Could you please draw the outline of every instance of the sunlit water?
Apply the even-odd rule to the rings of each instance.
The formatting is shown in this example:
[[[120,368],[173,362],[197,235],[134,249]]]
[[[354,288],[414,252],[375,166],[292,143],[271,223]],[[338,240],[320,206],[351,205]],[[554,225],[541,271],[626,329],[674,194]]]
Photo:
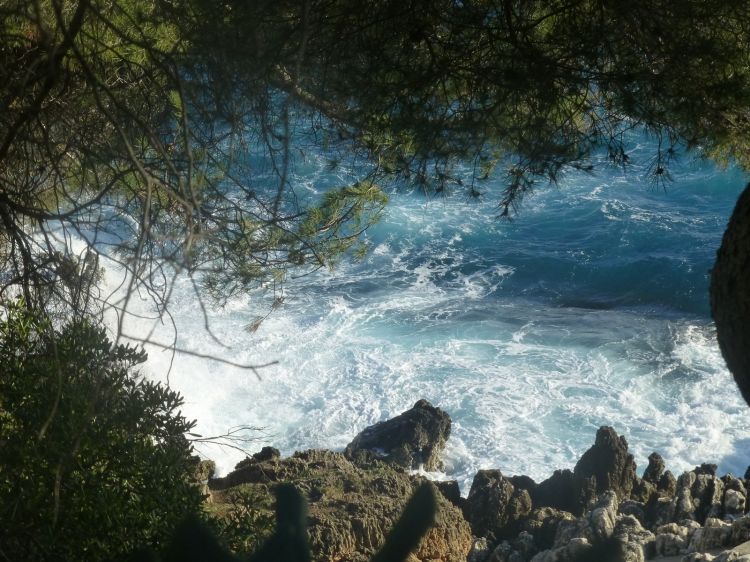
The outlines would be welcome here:
[[[203,319],[187,281],[180,281],[172,308],[178,328],[178,345],[241,363],[279,362],[260,372],[262,379],[229,365],[178,355],[168,380],[186,396],[185,414],[200,420],[197,431],[207,436],[243,423],[264,428],[251,450],[271,443],[285,454],[312,447],[341,449],[365,426],[396,415],[424,397],[448,412],[454,421],[442,477],[458,478],[465,494],[477,469],[491,467],[541,480],[557,468],[571,467],[592,441],[597,427],[608,424],[627,437],[641,470],[649,453],[659,451],[674,472],[705,462],[717,462],[722,470],[743,474],[750,460],[750,409],[743,403],[719,354],[708,309],[708,274],[728,216],[746,180],[738,171],[724,171],[686,159],[672,169],[674,180],[665,190],[653,187],[645,177],[647,147],[633,149],[633,165],[626,170],[600,165],[594,175],[568,174],[557,188],[540,188],[511,223],[497,220],[496,195],[472,202],[460,194],[429,201],[417,194],[394,195],[383,221],[367,233],[373,249],[362,263],[344,263],[337,269],[287,283],[284,303],[253,333],[244,329],[261,311],[252,295],[209,310],[211,329],[229,348],[218,347],[205,332]],[[310,192],[331,180],[317,170],[323,166],[313,160],[298,164],[298,190]],[[231,448],[201,448],[226,473],[243,455]],[[172,355],[152,348],[147,370],[156,378],[165,378]],[[152,322],[130,319],[128,331],[145,334]],[[168,343],[173,335],[165,326],[155,336]]]

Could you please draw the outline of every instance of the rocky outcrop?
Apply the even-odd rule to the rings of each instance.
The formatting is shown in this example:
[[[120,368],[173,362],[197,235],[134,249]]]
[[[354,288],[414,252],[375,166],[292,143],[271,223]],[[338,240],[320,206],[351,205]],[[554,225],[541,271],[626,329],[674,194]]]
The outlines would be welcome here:
[[[627,441],[610,427],[601,427],[597,432],[594,445],[586,451],[576,465],[573,472],[575,482],[578,493],[579,511],[596,500],[598,496],[607,491],[612,491],[620,498],[628,498],[637,479],[636,472],[636,465],[632,456],[628,451]]]
[[[240,463],[240,468],[226,477],[210,481],[217,510],[230,492],[228,482],[252,491],[259,500],[259,505],[270,504],[274,486],[283,482],[293,483],[306,497],[309,505],[308,532],[313,559],[317,561],[340,561],[363,562],[369,559],[379,548],[401,513],[408,499],[423,479],[376,460],[367,467],[355,465],[341,453],[319,450],[309,450],[283,459],[274,455],[264,455],[265,460],[254,459]],[[470,529],[460,510],[438,493],[438,510],[436,523],[422,540],[411,561],[464,562],[473,540]]]
[[[527,490],[517,488],[497,470],[480,470],[475,477],[464,506],[464,514],[475,535],[486,537],[491,540],[507,538],[518,533],[518,523],[531,512],[532,500]]]
[[[393,418],[368,427],[358,434],[345,449],[345,455],[352,460],[365,462],[374,457],[386,462],[408,469],[438,470],[442,468],[440,456],[450,434],[451,420],[448,414],[424,400],[419,400],[413,408]]]

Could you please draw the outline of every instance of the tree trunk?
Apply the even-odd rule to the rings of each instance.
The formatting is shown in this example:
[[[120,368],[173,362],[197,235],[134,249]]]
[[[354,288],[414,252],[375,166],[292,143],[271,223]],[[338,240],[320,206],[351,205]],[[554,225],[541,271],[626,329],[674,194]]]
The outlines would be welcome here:
[[[718,342],[724,358],[746,402],[750,405],[750,183],[739,198],[724,235],[712,273],[710,292],[712,313],[716,325]]]

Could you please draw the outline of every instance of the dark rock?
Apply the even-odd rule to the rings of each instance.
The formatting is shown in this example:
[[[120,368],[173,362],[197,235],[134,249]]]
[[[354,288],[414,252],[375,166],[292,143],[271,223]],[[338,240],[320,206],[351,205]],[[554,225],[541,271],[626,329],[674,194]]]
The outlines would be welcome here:
[[[744,475],[744,479],[746,480],[750,480],[750,466],[748,466]]]
[[[513,537],[517,534],[520,520],[530,513],[532,503],[528,491],[516,489],[508,479],[504,478],[499,470],[480,470],[475,476],[464,507],[464,514],[475,536],[496,540]]]
[[[634,500],[645,504],[649,502],[652,496],[657,494],[657,488],[655,484],[648,480],[644,479],[639,479],[637,478],[633,486],[630,497]]]
[[[559,524],[564,521],[574,521],[575,517],[571,513],[550,507],[535,508],[523,522],[521,528],[533,536],[536,545],[539,550],[544,550],[552,548],[557,532]]]
[[[534,492],[537,487],[536,482],[531,478],[527,476],[523,475],[517,475],[509,478],[509,480],[517,489],[521,489],[526,490],[533,496]]]
[[[281,458],[280,451],[273,447],[269,446],[265,446],[258,452],[252,455],[252,459],[258,462]]]
[[[622,515],[627,515],[635,517],[642,525],[646,525],[646,506],[644,503],[630,499],[621,502],[618,509],[618,513]]]
[[[615,492],[618,498],[623,499],[629,498],[636,479],[636,465],[632,455],[628,453],[628,446],[625,438],[617,435],[613,428],[604,426],[597,431],[595,443],[589,450],[585,452],[574,468],[574,478],[579,491],[579,499],[584,507],[597,499],[591,496],[592,476],[595,480],[594,489],[597,496],[609,490]]]
[[[422,467],[426,470],[438,470],[443,467],[439,457],[450,434],[451,420],[447,413],[433,406],[427,400],[420,400],[409,410],[391,419],[378,423],[363,430],[345,449],[345,455],[350,459],[362,458],[358,453],[362,450],[379,457],[384,461],[408,469],[417,469]]]
[[[648,528],[654,529],[672,522],[675,520],[675,515],[676,503],[673,499],[664,497],[653,497],[651,502],[646,506],[646,523]]]
[[[715,476],[718,468],[717,464],[705,463],[697,467],[693,471],[698,475],[702,475]]]
[[[659,481],[657,488],[657,490],[660,496],[668,498],[672,498],[675,496],[677,488],[677,481],[671,471],[667,470],[662,476]]]
[[[723,504],[724,487],[723,482],[715,476],[715,469],[712,473],[706,471],[702,471],[696,474],[695,482],[692,487],[691,493],[695,507],[695,518],[701,525],[705,522],[707,518],[716,518],[720,517],[723,511]]]
[[[581,508],[577,500],[577,495],[572,470],[556,470],[551,477],[538,484],[531,492],[534,507],[551,507],[563,511],[580,514]]]
[[[658,484],[665,470],[665,463],[662,457],[658,453],[654,452],[648,457],[648,465],[643,474],[643,480],[647,481],[655,485]]]
[[[464,501],[460,494],[460,489],[457,480],[451,480],[449,481],[437,481],[433,482],[437,488],[447,500],[451,502],[454,505],[460,508]]]

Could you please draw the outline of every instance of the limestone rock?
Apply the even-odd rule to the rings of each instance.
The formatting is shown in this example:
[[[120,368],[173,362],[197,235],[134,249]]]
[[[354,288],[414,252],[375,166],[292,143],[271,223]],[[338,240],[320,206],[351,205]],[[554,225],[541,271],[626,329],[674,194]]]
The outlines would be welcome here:
[[[575,517],[570,513],[549,507],[535,508],[523,522],[522,529],[533,536],[536,545],[539,550],[544,550],[549,549],[553,546],[559,524],[564,521],[575,521]]]
[[[530,491],[534,507],[549,507],[579,515],[582,511],[582,507],[578,501],[573,471],[567,470],[557,470],[547,479],[537,485]]]
[[[348,459],[355,459],[364,456],[373,455],[384,461],[409,469],[440,470],[442,466],[440,455],[450,434],[451,420],[448,414],[424,400],[419,400],[413,408],[391,419],[374,424],[360,432],[346,448],[344,453]]]
[[[312,450],[297,453],[286,459],[273,458],[248,464],[236,472],[241,474],[243,488],[248,488],[272,504],[270,495],[275,485],[282,482],[292,483],[306,496],[309,505],[308,532],[313,559],[320,562],[366,562],[381,547],[385,537],[400,515],[408,499],[423,479],[409,474],[388,464],[376,461],[368,468],[353,464],[343,454],[326,451]],[[457,508],[436,491],[438,510],[435,524],[421,541],[409,562],[425,561],[464,562],[473,542],[470,528]],[[214,500],[219,503],[231,491],[226,489],[227,482],[238,481],[238,477],[231,474],[225,479],[215,479],[223,488],[214,490]]]
[[[723,503],[724,513],[730,516],[739,516],[744,513],[746,504],[746,497],[743,493],[733,489],[730,489],[725,492]]]
[[[732,523],[731,536],[730,535],[731,544],[739,544],[750,540],[750,515],[747,515],[736,520]]]
[[[636,479],[636,466],[632,455],[628,453],[628,444],[624,437],[619,436],[611,427],[604,426],[597,431],[595,443],[590,449],[585,452],[574,468],[574,476],[578,489],[581,493],[584,507],[594,498],[588,497],[590,493],[587,489],[593,477],[595,484],[595,494],[599,495],[609,490],[613,491],[618,497],[624,499],[629,497]]]
[[[526,490],[516,489],[510,481],[504,477],[499,470],[479,470],[475,476],[464,506],[464,514],[476,536],[484,536],[495,540],[512,537],[517,533],[520,520],[530,513],[532,504],[531,497]]]
[[[584,538],[573,538],[570,542],[563,546],[556,548],[543,551],[535,555],[530,562],[572,562],[578,559],[592,548],[590,543]]]
[[[651,483],[657,486],[665,470],[665,463],[662,457],[657,452],[653,452],[648,458],[648,465],[643,474],[643,480]]]
[[[653,554],[655,537],[653,533],[643,528],[639,521],[635,517],[628,515],[617,517],[613,535],[622,545],[623,562],[643,562]]]
[[[690,541],[688,548],[688,552],[705,552],[714,549],[720,548],[728,545],[731,535],[732,525],[719,519],[713,518],[708,518],[704,527],[695,530]]]
[[[470,550],[467,556],[467,562],[485,562],[492,552],[492,550],[489,546],[488,540],[484,537],[482,537],[477,539],[473,540]]]
[[[618,509],[618,513],[622,515],[630,515],[636,518],[641,525],[645,525],[646,517],[646,505],[643,503],[632,499],[621,502]]]
[[[671,471],[667,470],[661,477],[657,486],[657,491],[661,497],[673,498],[675,496],[677,488],[677,481]]]
[[[695,509],[695,518],[699,523],[703,523],[707,518],[714,518],[721,517],[723,508],[722,503],[724,492],[724,485],[721,479],[717,478],[711,471],[715,472],[715,465],[709,465],[703,464],[696,474],[695,482],[692,487],[691,492]]]

